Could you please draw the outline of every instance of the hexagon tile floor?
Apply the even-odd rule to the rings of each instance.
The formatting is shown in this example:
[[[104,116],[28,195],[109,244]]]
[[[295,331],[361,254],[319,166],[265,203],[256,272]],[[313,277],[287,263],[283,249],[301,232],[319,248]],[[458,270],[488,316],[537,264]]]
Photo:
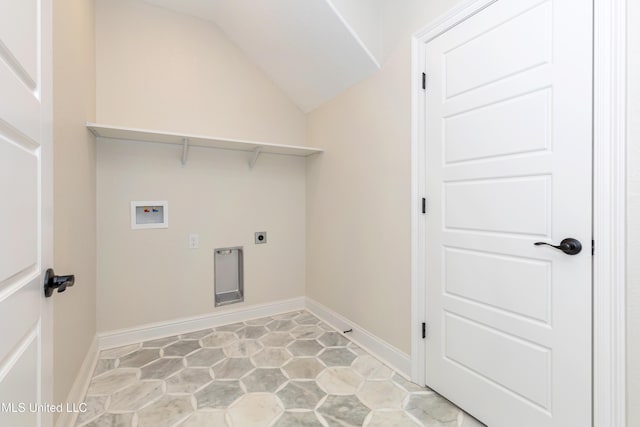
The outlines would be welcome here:
[[[203,426],[260,427],[353,426],[386,427],[398,426],[459,427],[474,427],[482,425],[432,391],[409,382],[360,348],[341,334],[306,311],[301,311],[227,325],[196,332],[103,351],[100,356],[85,400],[88,410],[79,415],[76,426],[89,427],[190,427]]]

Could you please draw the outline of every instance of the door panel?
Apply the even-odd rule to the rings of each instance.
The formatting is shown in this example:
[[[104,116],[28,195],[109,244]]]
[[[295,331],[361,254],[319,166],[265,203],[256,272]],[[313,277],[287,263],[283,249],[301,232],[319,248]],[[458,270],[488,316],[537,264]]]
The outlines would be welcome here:
[[[37,241],[38,237],[38,155],[34,150],[15,145],[0,135],[0,181],[3,188],[3,203],[5,208],[0,210],[0,233],[3,237],[0,241],[0,283],[11,276],[30,267],[35,267],[38,261]]]
[[[526,258],[492,254],[483,252],[444,247],[444,257],[445,293],[541,322],[548,323],[550,319],[551,266],[549,262],[534,260]]]
[[[0,303],[0,317],[3,321],[0,325],[0,331],[2,338],[0,342],[0,360],[5,360],[15,348],[15,343],[18,343],[24,336],[28,335],[38,322],[40,317],[40,311],[41,295],[39,283],[33,277],[39,274],[34,272],[30,275],[23,279],[16,280],[13,286],[19,289],[8,289],[2,292],[2,297]],[[20,286],[23,282],[27,282],[27,285]]]
[[[493,159],[511,155],[535,152],[546,151],[550,148],[550,130],[551,92],[548,88],[500,102],[495,103],[445,118],[444,131],[444,142],[445,164],[449,165],[458,162]],[[484,144],[469,144],[469,140],[481,140]],[[494,117],[501,117],[503,121],[496,121]]]
[[[2,413],[3,425],[12,426],[38,426],[40,417],[38,412],[33,410],[32,405],[39,401],[38,393],[40,381],[39,372],[33,368],[38,365],[39,349],[38,331],[34,329],[20,342],[6,367],[7,373],[2,382],[3,386],[0,389],[0,402],[7,403],[14,405]]]
[[[512,177],[489,180],[480,179],[450,182],[444,184],[443,194],[445,211],[444,226],[446,230],[473,230],[485,232],[515,233],[542,236],[548,236],[550,227],[550,202],[549,198],[550,176],[543,175],[517,178]]]
[[[425,44],[424,52],[429,84],[425,95],[426,187],[430,209],[426,220],[427,340],[426,383],[491,427],[591,426],[591,98],[591,4],[578,0],[499,0]],[[585,250],[573,257],[550,247],[533,245],[537,240],[556,244],[570,236],[582,241]]]
[[[15,0],[0,0],[0,45],[0,49],[3,53],[5,63],[10,65],[16,73],[24,82],[29,89],[34,90],[38,81],[39,35],[38,21],[39,7],[37,0],[21,0],[17,8]]]
[[[504,333],[479,322],[450,313],[445,313],[445,358],[471,371],[493,385],[498,385],[511,392],[521,396],[545,409],[549,409],[550,397],[550,349],[543,346],[535,345],[516,336]],[[508,357],[497,358],[496,354],[508,355]],[[468,350],[473,347],[473,351]]]
[[[548,64],[551,60],[551,3],[529,2],[513,15],[512,10],[493,8],[491,17],[482,13],[473,18],[478,27],[456,27],[456,34],[450,33],[446,35],[450,39],[448,49],[442,52],[445,71],[445,99],[450,98],[541,65]],[[474,63],[473,73],[468,69],[470,61]],[[496,46],[500,46],[500,55],[496,54]],[[482,27],[481,31],[475,30]]]

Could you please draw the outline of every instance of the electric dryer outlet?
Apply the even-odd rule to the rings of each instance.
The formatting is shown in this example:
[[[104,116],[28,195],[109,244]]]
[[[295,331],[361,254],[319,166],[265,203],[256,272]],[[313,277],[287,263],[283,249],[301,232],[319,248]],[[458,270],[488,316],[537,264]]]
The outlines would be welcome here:
[[[255,232],[255,244],[266,244],[267,242],[267,232],[263,231],[264,232]]]

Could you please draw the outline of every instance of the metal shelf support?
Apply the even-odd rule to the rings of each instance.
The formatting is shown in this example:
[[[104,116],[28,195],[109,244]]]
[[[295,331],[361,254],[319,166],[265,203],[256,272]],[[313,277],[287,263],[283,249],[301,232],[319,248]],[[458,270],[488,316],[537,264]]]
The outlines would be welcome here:
[[[249,162],[249,168],[252,169],[253,169],[261,152],[261,147],[256,147],[253,153],[253,155]]]
[[[183,138],[183,146],[181,162],[183,166],[185,166],[187,162],[188,158],[188,154],[189,142],[188,138]]]

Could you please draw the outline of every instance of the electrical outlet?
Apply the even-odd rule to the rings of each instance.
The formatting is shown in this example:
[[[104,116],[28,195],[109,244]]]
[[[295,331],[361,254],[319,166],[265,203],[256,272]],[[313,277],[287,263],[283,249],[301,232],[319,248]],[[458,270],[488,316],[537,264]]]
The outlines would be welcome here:
[[[255,232],[255,244],[266,244],[267,242],[267,232]]]
[[[188,244],[188,248],[191,249],[198,249],[199,247],[199,235],[194,233],[190,234],[189,233]]]

